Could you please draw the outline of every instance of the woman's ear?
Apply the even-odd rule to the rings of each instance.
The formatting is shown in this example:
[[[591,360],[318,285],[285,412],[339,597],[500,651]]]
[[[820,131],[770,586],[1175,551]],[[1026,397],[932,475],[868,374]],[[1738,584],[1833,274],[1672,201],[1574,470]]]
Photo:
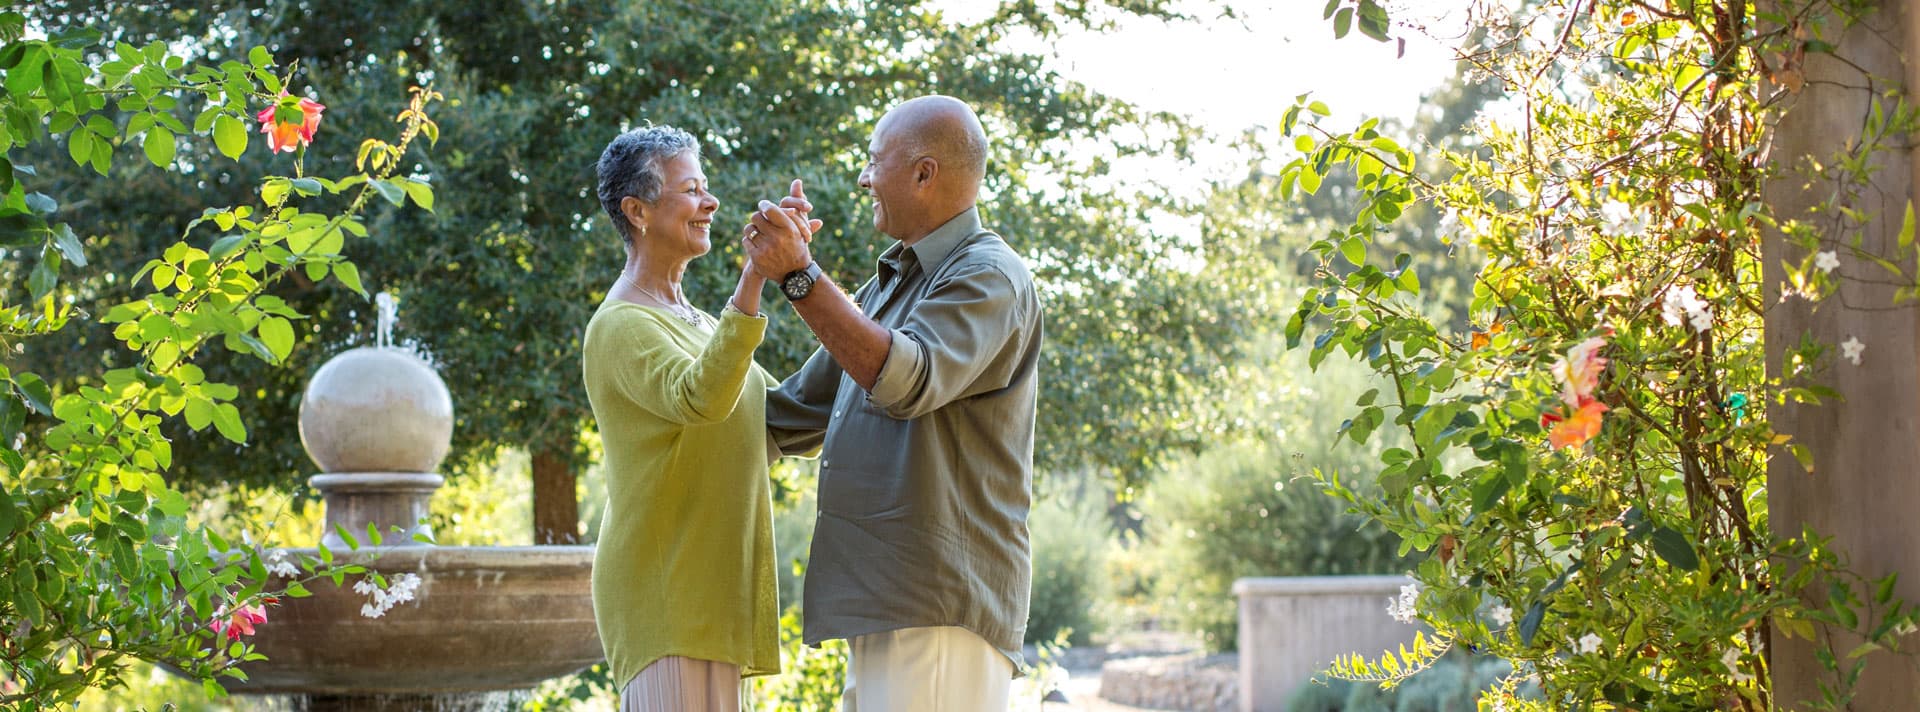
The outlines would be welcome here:
[[[645,213],[646,203],[636,197],[626,196],[621,199],[620,208],[622,213],[636,232],[642,231],[645,223]]]

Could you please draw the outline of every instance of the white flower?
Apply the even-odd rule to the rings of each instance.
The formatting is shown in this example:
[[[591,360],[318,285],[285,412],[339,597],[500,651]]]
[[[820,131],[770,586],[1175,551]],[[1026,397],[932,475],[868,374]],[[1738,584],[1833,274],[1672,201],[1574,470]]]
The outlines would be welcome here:
[[[1396,598],[1390,598],[1387,611],[1392,618],[1403,623],[1414,623],[1417,618],[1417,611],[1416,604],[1418,596],[1418,589],[1416,584],[1408,584],[1401,587],[1400,595]]]
[[[1842,357],[1857,365],[1861,364],[1865,345],[1854,336],[1850,336],[1848,340],[1840,344],[1842,351]]]
[[[1600,207],[1601,227],[1602,234],[1611,237],[1621,237],[1635,235],[1645,232],[1646,220],[1625,203],[1610,200]]]
[[[266,570],[272,575],[284,578],[293,578],[298,576],[299,570],[295,565],[287,560],[285,552],[279,549],[268,550]]]
[[[1828,250],[1830,251],[1822,251],[1817,253],[1814,263],[1817,269],[1824,273],[1829,273],[1841,265],[1836,251]]]
[[[1511,608],[1505,605],[1495,605],[1489,612],[1491,619],[1498,625],[1503,627],[1511,625],[1513,618],[1513,612]]]
[[[354,590],[358,593],[370,596],[373,602],[363,605],[361,615],[370,618],[379,618],[396,605],[413,600],[422,580],[416,573],[404,573],[392,578],[387,588],[382,589],[369,578],[363,579],[355,584]]]
[[[1699,298],[1693,287],[1688,284],[1667,289],[1662,301],[1662,317],[1665,322],[1674,326],[1687,325],[1699,332],[1703,332],[1712,326],[1712,316],[1708,303]]]
[[[401,603],[413,601],[415,592],[421,584],[421,579],[417,574],[405,573],[396,578],[390,587],[388,593],[390,599],[395,603]]]
[[[1599,652],[1603,642],[1601,638],[1593,633],[1589,633],[1581,637],[1577,642],[1577,651],[1582,654],[1590,654]]]
[[[1735,684],[1742,684],[1754,680],[1754,675],[1740,666],[1741,651],[1737,648],[1729,648],[1723,654],[1721,662],[1731,674]]]

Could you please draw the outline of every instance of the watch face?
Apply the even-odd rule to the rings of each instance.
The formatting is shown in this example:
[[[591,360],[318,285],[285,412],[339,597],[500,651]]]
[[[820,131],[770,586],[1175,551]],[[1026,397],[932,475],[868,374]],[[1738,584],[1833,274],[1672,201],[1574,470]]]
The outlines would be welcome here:
[[[810,294],[814,281],[809,275],[803,271],[788,275],[782,282],[781,288],[786,297],[792,300],[804,298]]]

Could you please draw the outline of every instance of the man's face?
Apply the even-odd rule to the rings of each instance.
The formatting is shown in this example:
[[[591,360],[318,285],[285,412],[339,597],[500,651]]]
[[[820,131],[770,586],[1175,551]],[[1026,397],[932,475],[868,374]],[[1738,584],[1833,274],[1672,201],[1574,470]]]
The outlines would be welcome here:
[[[896,239],[907,238],[919,211],[913,163],[917,157],[911,155],[905,141],[896,135],[886,116],[877,125],[868,150],[868,161],[859,176],[859,185],[866,190],[873,201],[873,223],[876,230]]]

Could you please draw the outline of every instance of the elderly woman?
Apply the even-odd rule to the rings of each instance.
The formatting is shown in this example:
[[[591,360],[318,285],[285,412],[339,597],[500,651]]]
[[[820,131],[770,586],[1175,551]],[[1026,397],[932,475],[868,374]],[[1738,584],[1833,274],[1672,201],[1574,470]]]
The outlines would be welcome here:
[[[777,382],[751,361],[767,325],[758,311],[762,279],[743,267],[737,288],[717,319],[689,304],[680,287],[689,262],[709,252],[717,199],[709,191],[694,137],[679,129],[655,126],[624,132],[608,145],[598,163],[598,198],[625,244],[626,263],[588,326],[583,345],[584,381],[602,439],[609,492],[593,569],[593,598],[597,623],[613,679],[622,686],[621,710],[738,710],[742,677],[778,673],[776,582],[768,468],[764,445],[764,392]]]

